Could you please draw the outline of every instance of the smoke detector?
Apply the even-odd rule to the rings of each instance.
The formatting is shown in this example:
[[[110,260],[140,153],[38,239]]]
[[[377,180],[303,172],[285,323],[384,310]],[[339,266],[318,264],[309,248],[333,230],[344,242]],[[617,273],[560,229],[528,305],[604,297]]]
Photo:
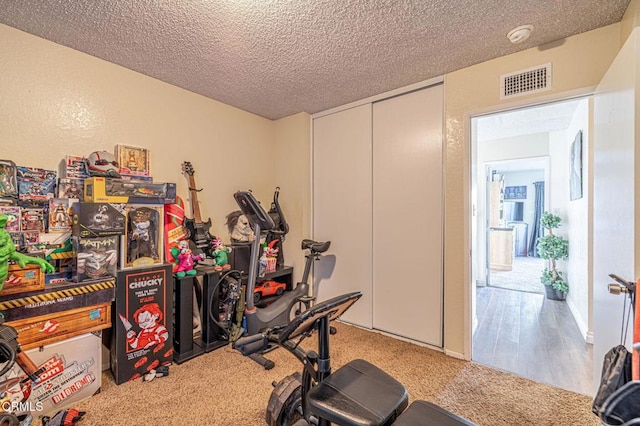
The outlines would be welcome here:
[[[534,27],[531,25],[524,25],[515,28],[510,31],[507,36],[511,43],[516,44],[523,42],[528,39]]]

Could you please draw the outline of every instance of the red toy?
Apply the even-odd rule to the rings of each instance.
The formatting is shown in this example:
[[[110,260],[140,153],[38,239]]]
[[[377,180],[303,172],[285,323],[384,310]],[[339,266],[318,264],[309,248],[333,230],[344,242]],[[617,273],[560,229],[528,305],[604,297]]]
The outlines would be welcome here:
[[[267,281],[264,281],[255,285],[254,292],[254,303],[256,303],[263,297],[274,295],[280,296],[286,289],[286,284],[277,282],[271,280]]]

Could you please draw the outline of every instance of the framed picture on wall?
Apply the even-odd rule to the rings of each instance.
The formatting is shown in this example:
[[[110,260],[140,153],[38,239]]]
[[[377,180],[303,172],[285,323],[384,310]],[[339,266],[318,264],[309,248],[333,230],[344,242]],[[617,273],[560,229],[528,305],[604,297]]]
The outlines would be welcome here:
[[[523,186],[507,186],[505,189],[504,200],[522,200],[527,198],[527,185]]]
[[[571,145],[570,154],[570,199],[571,201],[579,199],[583,197],[582,180],[582,131],[580,130],[576,135]]]

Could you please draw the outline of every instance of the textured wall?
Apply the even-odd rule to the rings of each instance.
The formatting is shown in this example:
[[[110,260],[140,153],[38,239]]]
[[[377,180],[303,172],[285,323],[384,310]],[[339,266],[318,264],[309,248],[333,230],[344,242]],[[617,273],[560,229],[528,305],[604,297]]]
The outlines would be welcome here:
[[[553,64],[553,84],[550,92],[543,92],[545,98],[572,90],[591,87],[597,85],[620,48],[620,24],[615,24],[565,39],[563,43],[545,50],[534,48],[486,62],[445,75],[446,176],[445,275],[445,346],[449,353],[470,355],[469,350],[471,320],[465,307],[470,299],[470,229],[469,182],[470,134],[469,119],[472,115],[490,111],[497,111],[516,103],[499,100],[499,75],[550,62]],[[520,105],[525,102],[532,103],[543,97],[533,95],[517,101]]]
[[[273,122],[82,53],[27,34],[0,24],[0,114],[3,124],[0,128],[0,158],[13,160],[20,165],[57,169],[65,154],[87,155],[97,149],[113,150],[116,143],[148,147],[151,151],[151,171],[157,181],[177,182],[180,195],[187,199],[187,181],[181,173],[181,163],[185,160],[191,161],[195,167],[197,184],[205,189],[199,194],[202,215],[213,219],[213,232],[226,238],[225,215],[238,208],[231,194],[237,190],[252,188],[264,203],[269,201],[276,183],[275,166],[275,135]]]

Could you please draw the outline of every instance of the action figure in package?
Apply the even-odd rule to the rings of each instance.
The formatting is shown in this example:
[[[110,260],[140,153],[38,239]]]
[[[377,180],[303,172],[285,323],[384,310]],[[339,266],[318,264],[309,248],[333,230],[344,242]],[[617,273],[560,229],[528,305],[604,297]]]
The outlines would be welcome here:
[[[82,201],[83,197],[84,179],[78,178],[60,178],[58,184],[58,198],[63,198],[78,199]]]
[[[162,207],[133,206],[129,206],[127,217],[127,234],[123,266],[128,267],[146,266],[155,264],[162,263],[162,251],[160,250],[162,246]]]
[[[55,196],[55,189],[57,173],[55,171],[29,167],[19,166],[17,169],[17,177],[19,197],[22,200],[41,201],[46,200]]]
[[[9,232],[21,232],[21,212],[20,207],[14,206],[0,206],[0,214],[3,214],[7,216],[7,221],[5,226],[5,230]]]
[[[45,232],[44,213],[43,209],[39,208],[22,208],[21,227],[22,231],[34,231]]]
[[[70,232],[72,223],[70,211],[72,203],[70,199],[60,198],[49,199],[49,226],[48,228],[49,232]]]
[[[84,238],[74,237],[74,245],[77,252],[77,256],[74,267],[74,281],[78,282],[91,279],[98,279],[108,277],[115,277],[117,272],[118,240],[118,236],[111,236],[109,237],[102,237]]]
[[[0,160],[0,197],[9,197],[18,198],[18,190],[16,174],[16,166],[14,162],[9,160]]]

